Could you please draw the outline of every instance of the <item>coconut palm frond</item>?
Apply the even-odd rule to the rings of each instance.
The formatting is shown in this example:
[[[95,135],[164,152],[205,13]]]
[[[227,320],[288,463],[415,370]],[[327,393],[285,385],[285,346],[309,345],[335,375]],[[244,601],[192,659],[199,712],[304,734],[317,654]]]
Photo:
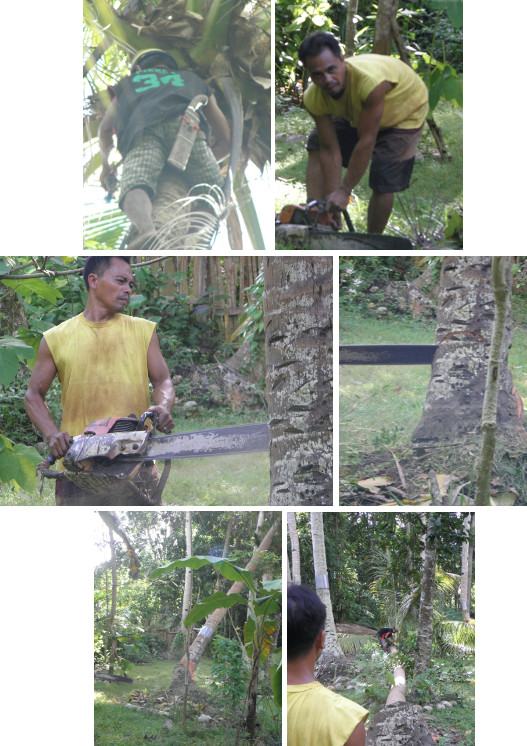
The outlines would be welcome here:
[[[466,655],[473,655],[475,651],[475,628],[474,624],[457,621],[446,620],[442,620],[434,626],[436,638],[442,652],[454,657]]]
[[[375,638],[371,635],[357,635],[346,633],[345,634],[339,633],[337,636],[340,647],[345,654],[354,654],[365,644]]]

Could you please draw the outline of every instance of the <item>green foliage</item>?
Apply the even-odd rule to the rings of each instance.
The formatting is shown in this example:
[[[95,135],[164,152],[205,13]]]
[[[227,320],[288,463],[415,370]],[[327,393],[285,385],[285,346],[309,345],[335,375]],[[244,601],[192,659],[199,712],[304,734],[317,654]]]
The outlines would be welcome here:
[[[331,18],[333,6],[325,0],[315,0],[308,4],[292,4],[287,2],[276,2],[275,7],[275,27],[281,31],[276,37],[275,46],[275,57],[276,87],[281,92],[281,96],[297,95],[296,80],[302,80],[303,70],[298,65],[298,49],[303,40],[311,33],[318,31],[324,31],[337,32],[337,28]]]
[[[240,704],[243,700],[249,679],[249,667],[243,656],[242,649],[237,640],[231,640],[220,635],[215,635],[213,642],[213,659],[211,667],[212,680],[211,684],[213,691],[225,709],[230,715],[234,715],[240,708]]]
[[[35,490],[36,484],[35,469],[42,459],[42,456],[32,447],[21,444],[14,444],[11,440],[0,434],[0,482],[10,484],[16,491],[20,488],[27,491]]]

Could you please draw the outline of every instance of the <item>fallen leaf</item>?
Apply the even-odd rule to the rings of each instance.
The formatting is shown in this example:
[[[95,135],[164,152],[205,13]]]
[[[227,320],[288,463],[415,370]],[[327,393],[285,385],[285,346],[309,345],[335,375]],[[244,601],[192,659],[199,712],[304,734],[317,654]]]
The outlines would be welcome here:
[[[490,497],[490,501],[491,505],[498,506],[512,506],[516,499],[516,494],[512,492],[502,493]]]
[[[379,492],[379,488],[385,486],[392,484],[394,480],[390,477],[384,476],[386,477],[379,477],[362,480],[358,480],[357,484],[363,488],[375,493]]]

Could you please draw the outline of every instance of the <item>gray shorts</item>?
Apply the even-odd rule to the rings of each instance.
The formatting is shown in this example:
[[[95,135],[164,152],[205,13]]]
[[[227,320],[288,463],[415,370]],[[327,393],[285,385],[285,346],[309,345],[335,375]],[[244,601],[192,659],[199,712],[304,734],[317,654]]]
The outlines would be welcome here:
[[[415,158],[423,127],[417,129],[407,130],[392,128],[380,130],[377,137],[371,161],[369,179],[369,187],[375,191],[383,193],[390,193],[404,191],[409,186]],[[351,127],[346,120],[335,117],[333,119],[341,152],[343,167],[347,167],[354,148],[359,140],[356,128]],[[318,152],[320,148],[318,133],[316,129],[310,133],[306,147],[309,152]]]

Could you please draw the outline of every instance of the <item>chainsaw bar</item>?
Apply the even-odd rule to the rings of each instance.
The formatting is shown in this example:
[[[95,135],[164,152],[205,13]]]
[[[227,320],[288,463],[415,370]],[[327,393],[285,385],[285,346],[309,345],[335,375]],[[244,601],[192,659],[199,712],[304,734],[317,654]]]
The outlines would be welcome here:
[[[270,438],[268,424],[262,423],[205,430],[151,437],[139,453],[133,453],[118,456],[125,462],[136,462],[155,459],[162,460],[167,460],[259,452],[268,451]]]

